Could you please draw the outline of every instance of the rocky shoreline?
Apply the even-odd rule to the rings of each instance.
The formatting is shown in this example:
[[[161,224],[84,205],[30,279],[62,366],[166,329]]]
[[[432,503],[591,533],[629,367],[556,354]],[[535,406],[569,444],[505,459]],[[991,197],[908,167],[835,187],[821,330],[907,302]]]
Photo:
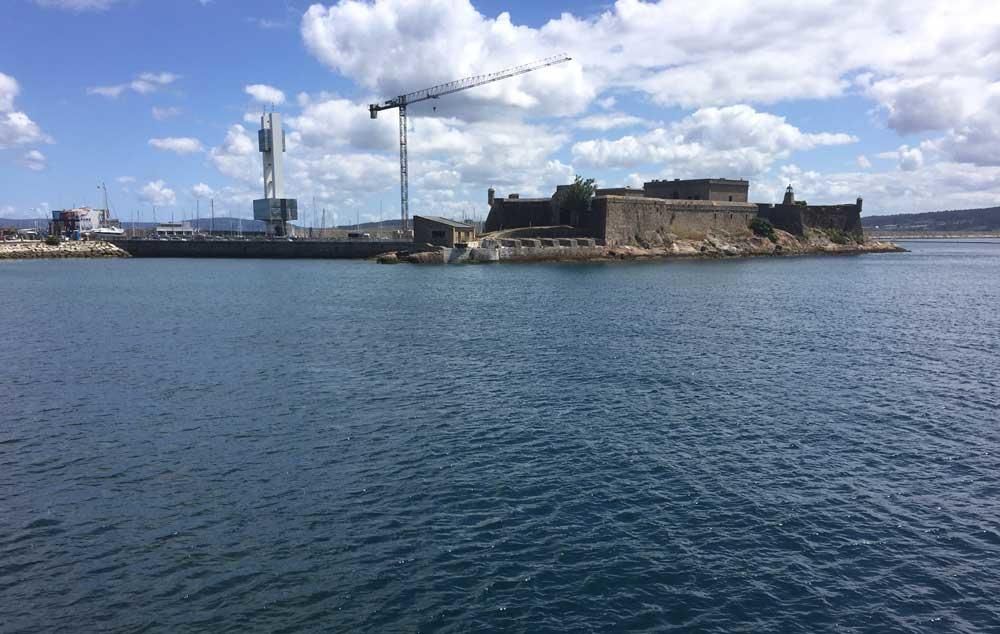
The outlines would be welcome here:
[[[611,261],[696,258],[705,259],[818,255],[843,255],[877,253],[899,253],[908,251],[894,243],[869,240],[860,243],[853,241],[835,241],[823,232],[811,232],[807,237],[798,237],[780,230],[774,230],[774,237],[709,235],[699,240],[672,239],[657,245],[626,245],[610,246],[594,244],[592,240],[570,246],[536,246],[537,240],[504,240],[495,244],[488,239],[482,240],[477,247],[466,249],[446,249],[421,253],[392,252],[380,255],[375,259],[381,263],[395,263],[402,262],[426,264],[504,262],[583,261]],[[516,246],[507,246],[516,241]]]
[[[836,254],[844,255],[872,253],[899,253],[908,251],[894,243],[868,240],[862,243],[853,242],[834,242],[825,234],[817,232],[804,238],[797,237],[784,231],[776,230],[774,239],[758,236],[734,239],[710,235],[703,240],[678,240],[668,245],[647,247],[623,246],[607,248],[609,259],[695,258],[757,257],[762,256],[790,256]]]
[[[50,245],[40,241],[22,241],[18,242],[0,242],[0,260],[11,259],[68,258],[97,258],[130,257],[128,253],[110,242],[98,241],[64,241],[57,245]]]

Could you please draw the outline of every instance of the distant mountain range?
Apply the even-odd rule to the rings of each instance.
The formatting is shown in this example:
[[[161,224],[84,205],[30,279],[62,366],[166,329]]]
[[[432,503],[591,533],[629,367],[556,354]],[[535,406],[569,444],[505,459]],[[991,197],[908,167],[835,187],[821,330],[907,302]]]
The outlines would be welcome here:
[[[1000,230],[1000,207],[978,209],[954,210],[907,214],[886,215],[862,217],[862,223],[865,228],[898,231],[963,232],[996,231]]]
[[[213,220],[204,218],[188,221],[193,227],[207,231],[211,226],[217,231],[236,231],[241,229],[246,232],[264,232],[264,222],[244,218],[244,219],[229,217],[218,217]],[[0,218],[0,227],[10,227],[20,229],[37,227],[41,229],[47,229],[50,219],[46,218],[28,219],[14,219]],[[129,230],[133,228],[141,230],[151,230],[161,223],[147,222],[131,222],[123,220],[121,224],[122,228]]]
[[[0,218],[0,228],[10,228],[21,229],[34,228],[36,227],[41,230],[47,229],[49,221],[49,219],[12,219]]]

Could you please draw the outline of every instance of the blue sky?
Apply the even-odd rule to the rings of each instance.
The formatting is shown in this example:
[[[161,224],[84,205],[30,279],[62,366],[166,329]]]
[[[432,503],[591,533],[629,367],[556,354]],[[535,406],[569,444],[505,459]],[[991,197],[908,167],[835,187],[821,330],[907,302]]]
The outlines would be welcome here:
[[[100,203],[99,182],[106,181],[115,211],[121,218],[190,217],[197,199],[215,198],[218,214],[251,217],[250,201],[261,192],[255,115],[275,100],[289,134],[287,195],[297,196],[310,224],[323,206],[331,223],[398,214],[398,162],[394,113],[370,121],[365,105],[376,99],[566,51],[574,62],[414,107],[411,136],[411,214],[484,215],[487,186],[502,194],[545,195],[577,173],[596,178],[602,186],[638,185],[651,178],[748,177],[754,201],[774,201],[789,182],[810,202],[846,202],[863,195],[867,214],[1000,205],[1000,6],[963,0],[896,3],[875,0],[819,1],[797,8],[778,1],[532,2],[445,0],[317,3],[243,0],[8,0],[0,54],[0,217],[41,217],[51,208]]]

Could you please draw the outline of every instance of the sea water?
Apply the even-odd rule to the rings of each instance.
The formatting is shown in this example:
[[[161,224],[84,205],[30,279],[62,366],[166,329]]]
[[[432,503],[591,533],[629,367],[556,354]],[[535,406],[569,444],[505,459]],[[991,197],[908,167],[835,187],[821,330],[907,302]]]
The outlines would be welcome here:
[[[502,631],[892,631],[980,632],[1000,627],[1000,243],[912,242],[908,254],[638,263],[459,266],[385,266],[359,261],[151,260],[2,262],[0,269],[0,630],[5,632]]]

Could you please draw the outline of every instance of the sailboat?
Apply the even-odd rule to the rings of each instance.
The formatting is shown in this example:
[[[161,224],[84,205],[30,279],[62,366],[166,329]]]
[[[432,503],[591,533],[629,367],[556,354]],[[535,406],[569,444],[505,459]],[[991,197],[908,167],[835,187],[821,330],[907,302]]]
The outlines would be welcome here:
[[[98,226],[89,232],[91,239],[108,240],[120,239],[125,237],[125,231],[117,224],[112,224],[110,216],[111,213],[109,205],[106,184],[102,181],[101,186],[104,196],[104,210]]]

